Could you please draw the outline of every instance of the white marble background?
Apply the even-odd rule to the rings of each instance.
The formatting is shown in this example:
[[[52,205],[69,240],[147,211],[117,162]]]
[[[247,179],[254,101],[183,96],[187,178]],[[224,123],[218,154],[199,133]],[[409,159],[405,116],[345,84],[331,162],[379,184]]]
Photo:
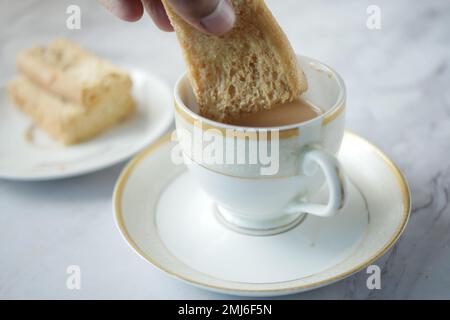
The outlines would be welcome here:
[[[370,291],[365,286],[367,274],[363,271],[339,283],[310,292],[288,297],[295,299],[326,298],[398,299],[403,298],[450,298],[450,20],[450,2],[443,0],[416,1],[316,0],[267,0],[269,5],[290,39],[297,52],[326,61],[341,73],[347,84],[349,96],[348,127],[382,147],[405,172],[412,190],[413,212],[406,232],[392,250],[376,263],[382,268],[382,290]],[[188,299],[231,298],[191,287],[170,278],[149,265],[132,252],[121,238],[114,224],[111,209],[111,196],[114,184],[123,164],[91,175],[54,182],[25,183],[0,181],[0,298],[87,298]],[[174,35],[159,32],[147,17],[136,24],[123,22],[112,16],[92,0],[28,0],[14,1],[0,0],[0,85],[14,75],[14,56],[20,50],[37,42],[46,42],[57,36],[66,36],[118,63],[140,67],[155,73],[172,85],[184,67]],[[66,6],[77,3],[82,9],[82,30],[70,31],[65,28]],[[82,272],[82,288],[79,292],[66,289],[66,267],[72,264],[80,265]],[[369,30],[366,26],[366,8],[372,4],[380,6],[382,15],[382,30]]]

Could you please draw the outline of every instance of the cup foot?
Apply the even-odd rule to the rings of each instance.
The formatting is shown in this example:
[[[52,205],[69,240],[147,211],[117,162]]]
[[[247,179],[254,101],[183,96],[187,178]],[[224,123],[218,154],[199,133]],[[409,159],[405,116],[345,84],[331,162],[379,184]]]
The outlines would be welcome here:
[[[228,228],[236,232],[248,235],[257,236],[267,236],[282,233],[290,230],[302,222],[303,222],[306,217],[306,213],[291,214],[280,217],[281,218],[262,220],[251,220],[240,217],[231,211],[215,204],[215,214],[218,221]]]

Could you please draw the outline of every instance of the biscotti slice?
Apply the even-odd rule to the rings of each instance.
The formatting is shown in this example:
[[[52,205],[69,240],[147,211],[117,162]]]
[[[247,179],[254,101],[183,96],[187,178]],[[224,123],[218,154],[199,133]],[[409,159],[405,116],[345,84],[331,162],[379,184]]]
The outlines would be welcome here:
[[[202,115],[218,121],[227,122],[231,119],[263,109],[269,109],[278,104],[292,101],[307,89],[307,81],[303,72],[297,65],[295,54],[287,38],[262,0],[230,0],[236,13],[236,20],[234,28],[224,36],[215,36],[202,33],[180,18],[165,0],[163,2],[182,48],[188,67],[191,83]]]
[[[25,50],[18,55],[17,60],[17,64],[19,71],[25,75],[31,80],[40,86],[49,91],[74,103],[87,108],[95,107],[96,105],[103,104],[105,99],[119,99],[130,92],[132,84],[131,80],[127,73],[109,62],[99,58],[93,54],[86,51],[67,39],[57,39],[45,47],[38,46]]]
[[[8,84],[9,95],[16,106],[30,116],[33,120],[35,124],[49,134],[53,138],[66,145],[78,143],[91,138],[113,126],[123,120],[132,113],[135,107],[132,97],[128,94],[124,95],[113,103],[100,104],[93,108],[86,109],[65,100],[52,94],[47,92],[23,76],[19,76]]]

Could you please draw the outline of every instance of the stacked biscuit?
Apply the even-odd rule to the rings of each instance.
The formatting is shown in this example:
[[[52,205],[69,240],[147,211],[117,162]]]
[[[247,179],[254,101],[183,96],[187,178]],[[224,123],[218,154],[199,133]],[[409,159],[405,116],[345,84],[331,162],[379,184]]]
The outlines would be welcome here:
[[[11,99],[18,107],[32,118],[35,123],[52,137],[66,145],[74,144],[89,139],[110,128],[124,119],[134,111],[135,105],[131,95],[132,81],[126,72],[86,51],[66,39],[59,39],[54,41],[47,47],[35,47],[26,50],[19,54],[17,60],[17,65],[21,74],[9,83],[8,87]]]

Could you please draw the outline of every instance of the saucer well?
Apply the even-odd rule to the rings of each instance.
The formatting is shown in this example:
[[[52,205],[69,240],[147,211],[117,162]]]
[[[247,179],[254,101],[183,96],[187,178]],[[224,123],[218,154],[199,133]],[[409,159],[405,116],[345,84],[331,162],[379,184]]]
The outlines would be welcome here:
[[[133,81],[133,96],[137,105],[137,111],[127,120],[106,132],[88,141],[72,146],[63,146],[54,141],[39,129],[33,126],[30,118],[21,112],[13,105],[9,98],[5,87],[0,87],[0,178],[15,180],[50,180],[75,176],[99,170],[116,164],[132,156],[163,135],[173,121],[172,102],[172,95],[167,85],[153,75],[145,73],[139,70],[131,70],[130,74]]]
[[[283,233],[269,236],[255,236],[238,233],[229,228],[217,217],[214,204],[191,177],[184,165],[175,165],[171,160],[171,151],[176,144],[168,135],[136,156],[124,170],[116,185],[113,201],[116,222],[121,233],[130,246],[143,258],[161,270],[178,279],[209,290],[229,294],[247,296],[272,296],[296,293],[327,285],[345,278],[376,261],[395,243],[405,228],[410,212],[410,198],[407,183],[398,168],[379,149],[359,136],[347,131],[338,157],[350,181],[348,203],[336,217],[322,218],[309,215],[295,227]],[[325,189],[316,194],[314,201],[326,201],[327,193]]]

